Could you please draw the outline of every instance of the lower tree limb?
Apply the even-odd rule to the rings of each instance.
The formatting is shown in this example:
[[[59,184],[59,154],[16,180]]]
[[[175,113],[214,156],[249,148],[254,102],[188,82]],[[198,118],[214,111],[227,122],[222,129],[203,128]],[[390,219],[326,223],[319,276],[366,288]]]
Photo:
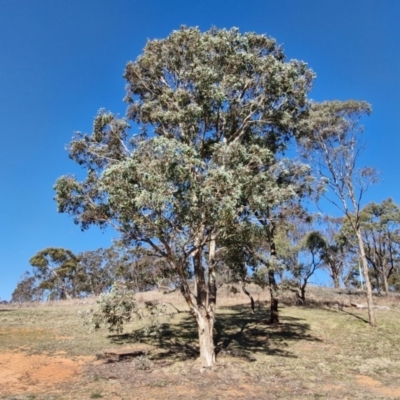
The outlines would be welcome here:
[[[253,315],[255,312],[255,305],[254,300],[250,293],[246,290],[244,281],[242,284],[242,289],[244,293],[248,296],[249,296],[251,303],[251,308]]]

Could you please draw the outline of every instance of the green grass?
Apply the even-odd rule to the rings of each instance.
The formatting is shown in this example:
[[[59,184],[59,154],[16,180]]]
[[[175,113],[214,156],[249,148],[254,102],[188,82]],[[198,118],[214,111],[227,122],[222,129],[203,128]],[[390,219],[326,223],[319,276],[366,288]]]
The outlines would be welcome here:
[[[11,350],[18,348],[23,348],[32,354],[40,354],[44,352],[51,354],[56,352],[65,351],[68,356],[92,355],[103,346],[110,346],[109,341],[106,337],[108,331],[103,331],[102,334],[90,334],[87,328],[82,323],[82,319],[78,316],[78,312],[86,308],[82,306],[75,306],[53,307],[45,306],[43,307],[21,309],[17,308],[13,308],[6,312],[0,312],[0,351]]]
[[[92,399],[96,399],[104,397],[100,394],[98,393],[94,393],[90,395],[91,400]]]
[[[182,313],[165,325],[163,338],[144,338],[143,342],[153,346],[154,350],[141,360],[90,366],[84,371],[81,380],[69,386],[68,392],[41,395],[37,394],[13,396],[17,399],[50,398],[70,399],[99,398],[113,398],[112,392],[123,398],[185,398],[185,393],[191,393],[186,398],[202,398],[206,389],[210,398],[297,398],[301,399],[328,398],[376,399],[383,398],[400,398],[400,385],[397,381],[400,374],[400,312],[396,309],[389,311],[377,311],[378,328],[372,328],[367,324],[367,311],[356,311],[346,308],[342,311],[314,306],[310,307],[282,306],[280,310],[281,325],[273,326],[268,325],[268,307],[264,306],[252,315],[247,304],[219,306],[215,335],[221,351],[218,356],[216,366],[212,371],[202,370],[189,346],[197,346],[197,330],[193,318],[187,313]],[[89,334],[77,312],[87,307],[80,305],[51,306],[29,308],[8,308],[8,311],[0,311],[0,353],[18,349],[29,354],[51,354],[66,352],[63,356],[71,358],[92,355],[108,348],[132,345],[132,334],[141,327],[133,323],[127,326],[126,334],[109,336],[107,330]],[[252,362],[245,357],[250,354],[257,360]],[[175,304],[183,310],[182,303]]]

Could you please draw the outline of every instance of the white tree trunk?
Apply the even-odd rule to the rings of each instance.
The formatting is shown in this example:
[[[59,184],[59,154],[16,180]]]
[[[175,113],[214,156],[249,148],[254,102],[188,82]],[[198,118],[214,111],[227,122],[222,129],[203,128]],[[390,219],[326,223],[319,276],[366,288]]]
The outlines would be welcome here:
[[[359,228],[356,233],[358,241],[360,253],[361,261],[363,267],[363,271],[365,282],[367,294],[367,300],[369,320],[370,325],[374,327],[376,326],[376,322],[375,315],[373,309],[373,303],[372,290],[370,281],[369,276],[369,271],[366,257],[364,247],[362,236]]]
[[[207,316],[200,312],[197,317],[199,337],[200,357],[203,367],[212,367],[215,363],[215,348],[213,338],[214,317]]]

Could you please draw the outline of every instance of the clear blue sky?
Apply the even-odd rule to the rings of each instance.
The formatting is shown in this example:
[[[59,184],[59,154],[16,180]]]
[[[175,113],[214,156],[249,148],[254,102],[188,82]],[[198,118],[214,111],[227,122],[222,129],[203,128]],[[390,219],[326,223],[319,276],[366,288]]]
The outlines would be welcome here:
[[[125,64],[139,55],[147,39],[162,38],[181,25],[198,26],[202,29],[239,27],[242,32],[253,31],[275,37],[284,48],[288,57],[306,61],[317,74],[312,98],[319,101],[352,98],[366,100],[373,105],[373,115],[365,121],[367,146],[362,162],[377,167],[382,173],[382,182],[369,190],[367,201],[380,201],[390,196],[400,203],[399,173],[400,150],[400,0],[196,0],[140,0],[0,0],[0,124],[1,128],[0,163],[0,298],[8,300],[22,272],[30,269],[28,259],[44,247],[64,247],[76,252],[109,246],[114,233],[110,230],[103,233],[95,228],[82,234],[69,216],[57,214],[52,185],[62,174],[79,172],[64,149],[75,130],[89,132],[97,110],[102,107],[124,114],[125,105],[122,101],[125,83],[122,77]]]

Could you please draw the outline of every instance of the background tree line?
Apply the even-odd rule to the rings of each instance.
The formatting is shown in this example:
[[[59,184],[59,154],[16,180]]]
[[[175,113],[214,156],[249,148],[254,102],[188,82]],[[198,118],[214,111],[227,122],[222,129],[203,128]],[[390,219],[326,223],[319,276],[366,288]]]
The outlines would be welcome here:
[[[253,234],[253,254],[249,250],[245,270],[228,268],[223,258],[217,260],[216,264],[218,284],[254,283],[270,290],[290,290],[296,293],[300,303],[306,302],[306,288],[309,283],[315,283],[315,275],[317,271],[329,276],[329,280],[318,277],[336,289],[343,288],[363,288],[364,281],[360,270],[360,261],[356,239],[347,219],[308,214],[305,210],[292,209],[274,220],[275,249],[271,249],[271,244],[266,236]],[[69,250],[61,248],[48,248],[40,251],[31,258],[32,273],[26,272],[21,278],[12,295],[12,302],[25,302],[43,300],[59,300],[71,298],[82,298],[107,292],[115,282],[121,282],[128,289],[138,292],[159,289],[166,291],[174,290],[178,282],[177,277],[166,273],[162,260],[152,257],[141,249],[127,249],[118,245],[106,249],[100,249],[75,254]],[[373,289],[382,294],[400,290],[400,208],[391,198],[379,203],[370,203],[361,210],[360,217],[365,252],[368,262],[368,270]],[[246,238],[248,248],[250,241],[250,232]],[[271,265],[271,252],[274,259],[274,266]],[[237,254],[229,255],[237,261]]]
[[[72,298],[82,298],[107,292],[115,282],[122,282],[127,289],[137,292],[151,290],[164,285],[166,290],[171,285],[172,279],[163,273],[159,261],[153,259],[145,254],[140,254],[134,249],[122,249],[117,246],[113,246],[107,249],[100,249],[75,254],[69,250],[61,248],[47,248],[34,255],[30,260],[33,273],[25,272],[12,295],[12,302],[18,302],[44,300],[60,300]]]

